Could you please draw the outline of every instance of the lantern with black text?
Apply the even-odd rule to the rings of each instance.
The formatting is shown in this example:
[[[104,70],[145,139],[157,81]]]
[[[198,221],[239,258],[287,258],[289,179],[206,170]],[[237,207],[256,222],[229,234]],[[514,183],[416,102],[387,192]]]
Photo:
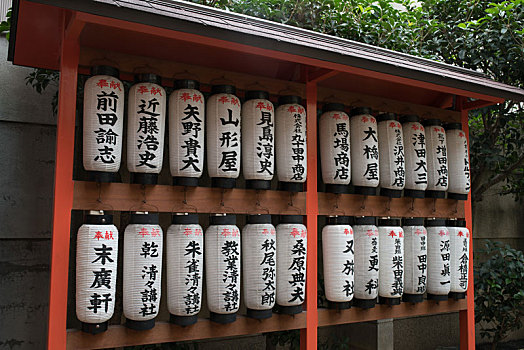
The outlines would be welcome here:
[[[164,89],[160,86],[161,80],[160,76],[153,74],[137,74],[135,77],[136,84],[130,88],[128,102],[127,158],[127,167],[131,174],[133,183],[146,184],[157,184],[158,176],[162,168],[163,160],[166,105],[166,94]]]
[[[428,185],[426,191],[426,197],[437,198],[444,198],[448,187],[448,164],[447,149],[446,134],[439,119],[430,119],[424,121],[426,140],[427,159]]]
[[[210,225],[205,233],[205,264],[207,300],[211,321],[224,324],[234,322],[240,305],[241,251],[240,232],[236,224],[236,215],[217,214],[210,217]]]
[[[447,225],[450,236],[450,278],[451,280],[449,296],[455,299],[464,299],[468,286],[469,249],[470,239],[470,235],[469,231],[466,227],[466,222],[463,220],[448,220]]]
[[[301,215],[281,215],[280,224],[276,226],[277,246],[277,296],[276,300],[279,312],[286,314],[296,314],[302,312],[302,305],[305,299],[306,279],[307,234],[307,228],[302,224],[303,218]]]
[[[326,186],[326,191],[334,193],[347,193],[351,177],[350,144],[350,136],[349,132],[350,128],[349,117],[344,111],[344,105],[337,103],[326,103],[323,108],[323,113],[320,118],[319,123],[319,139],[321,158],[322,179]]]
[[[368,195],[376,195],[376,188],[379,184],[379,157],[378,140],[376,120],[371,114],[370,108],[355,108],[351,110],[350,131],[351,137],[350,141],[351,159],[352,163],[351,170],[351,174],[352,183],[355,187],[355,192],[359,194]]]
[[[329,307],[335,309],[346,309],[350,307],[354,292],[354,251],[353,228],[349,225],[350,221],[348,216],[334,216],[327,218],[327,222],[322,231],[323,262],[324,274],[324,287],[326,298],[329,303]]]
[[[399,198],[405,185],[405,154],[402,127],[401,123],[396,120],[395,114],[391,113],[385,113],[377,116],[378,128],[378,139],[380,158],[379,166],[380,170],[380,195],[395,198]]]
[[[154,327],[160,304],[161,290],[163,233],[159,223],[159,213],[135,212],[130,215],[130,224],[125,228],[124,237],[123,264],[123,309],[127,327],[136,330],[146,330]]]
[[[460,123],[445,124],[448,158],[448,169],[449,175],[448,198],[459,200],[466,200],[471,187],[470,176],[468,141],[465,133],[462,129]]]
[[[380,219],[378,227],[379,235],[379,302],[390,305],[399,305],[403,294],[404,276],[404,234],[403,230],[400,226],[400,219]]]
[[[425,128],[420,122],[419,116],[414,115],[406,115],[399,118],[402,125],[405,154],[405,181],[404,196],[415,198],[424,198],[426,189],[428,185],[428,170],[427,165],[426,142]]]
[[[305,109],[301,104],[301,98],[298,96],[281,96],[279,99],[279,106],[276,110],[275,122],[276,126],[275,136],[276,138],[276,144],[277,172],[280,188],[286,191],[299,192],[303,190],[303,185],[306,180],[307,170],[306,122],[306,113]]]
[[[270,189],[274,171],[274,109],[273,105],[269,100],[269,94],[265,91],[248,91],[246,94],[246,100],[242,106],[242,161],[243,175],[246,180],[246,184],[248,188],[266,190]]]
[[[82,323],[82,331],[93,334],[104,332],[108,327],[108,320],[113,316],[115,301],[115,294],[117,278],[118,238],[118,230],[113,224],[113,216],[96,211],[91,211],[85,217],[85,222],[79,229],[77,236],[76,265],[76,316]]]
[[[445,219],[428,219],[426,222],[428,245],[427,257],[428,265],[427,290],[427,299],[440,301],[448,299],[448,295],[450,291],[450,239],[449,232],[445,224]]]
[[[239,98],[235,96],[236,88],[231,85],[214,85],[212,88],[212,94],[208,99],[206,106],[207,140],[207,162],[209,175],[212,179],[212,185],[216,187],[227,188],[234,188],[236,184],[236,180],[240,173],[241,151],[241,104]]]
[[[171,94],[169,100],[169,148],[170,170],[173,180],[173,185],[190,186],[198,186],[198,180],[202,176],[204,163],[205,106],[204,96],[199,90],[200,85],[197,81],[189,79],[177,80],[174,82],[175,89]]]
[[[202,299],[202,293],[204,258],[204,236],[202,228],[198,222],[198,214],[186,214],[174,214],[172,221],[172,225],[168,228],[166,240],[167,300],[168,309],[170,313],[170,322],[182,326],[187,326],[197,322],[197,315],[200,311]]]
[[[355,284],[353,305],[363,308],[371,308],[375,307],[378,295],[379,269],[379,234],[378,229],[375,225],[375,217],[357,217],[353,226],[354,234],[355,257],[354,261],[355,269]]]
[[[409,218],[403,220],[404,242],[404,293],[402,297],[402,301],[415,303],[423,301],[423,295],[426,291],[427,271],[427,232],[424,226],[424,218]]]
[[[272,316],[272,309],[276,300],[276,232],[275,228],[271,223],[271,215],[247,215],[247,224],[242,231],[242,243],[243,283],[244,299],[247,310],[247,316],[258,319],[268,318]]]
[[[83,131],[83,166],[89,173],[91,179],[98,182],[110,182],[114,180],[116,174],[119,170],[121,161],[124,111],[124,86],[118,78],[119,72],[116,68],[105,66],[95,66],[90,69],[93,76],[87,80],[84,86]]]

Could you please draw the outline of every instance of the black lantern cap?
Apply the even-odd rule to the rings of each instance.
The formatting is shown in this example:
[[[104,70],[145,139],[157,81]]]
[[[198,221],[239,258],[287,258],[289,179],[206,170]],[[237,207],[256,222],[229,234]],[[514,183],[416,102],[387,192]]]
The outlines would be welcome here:
[[[198,224],[199,222],[198,214],[193,213],[189,214],[185,213],[187,214],[175,214],[172,218],[172,224]]]
[[[402,115],[399,120],[401,123],[414,122],[420,122],[420,118],[416,115]]]
[[[431,227],[446,226],[446,220],[444,219],[427,219],[426,221],[426,225],[427,227]]]
[[[140,83],[140,82],[147,83],[155,83],[153,84],[161,85],[161,78],[159,75],[152,73],[138,73],[140,74],[135,74],[135,82]]]
[[[157,213],[140,214],[135,212],[130,215],[130,224],[158,224],[159,222],[159,214]]]
[[[403,226],[423,226],[424,224],[424,218],[418,217],[420,218],[407,218],[402,220],[403,222],[402,221]]]
[[[376,218],[374,217],[356,217],[355,220],[355,225],[375,225],[376,223]]]
[[[446,226],[453,227],[466,227],[466,222],[465,220],[457,219],[450,219],[446,221]]]
[[[200,84],[198,81],[190,79],[180,79],[174,81],[174,88],[177,89],[194,89],[199,90],[200,88]]]
[[[267,214],[258,214],[254,215],[247,215],[247,224],[271,224],[271,215]]]
[[[281,215],[280,218],[280,223],[283,224],[302,224],[303,222],[303,216],[301,215]]]
[[[350,225],[350,224],[352,217],[348,216],[329,216],[331,217],[327,217],[326,224],[329,225]]]
[[[330,102],[324,104],[322,110],[323,113],[331,111],[339,111],[343,112],[345,111],[345,107],[344,104],[340,103],[336,103]]]
[[[212,225],[236,225],[236,216],[234,215],[211,215],[209,221],[211,226]]]
[[[301,105],[302,103],[302,99],[300,96],[292,95],[287,95],[283,96],[280,96],[278,100],[278,104],[280,105],[291,104],[297,104]]]
[[[251,91],[247,91],[245,95],[245,100],[260,99],[270,100],[269,99],[269,94],[267,91],[255,90],[249,90]]]
[[[360,115],[367,114],[371,114],[372,111],[371,108],[367,107],[357,107],[350,110],[350,116]]]
[[[99,214],[101,215],[93,214],[86,214],[84,218],[84,224],[89,224],[110,225],[113,224],[113,215],[107,214]]]
[[[228,85],[225,84],[221,85],[213,85],[211,91],[212,94],[226,93],[227,94],[236,94],[236,87],[232,85]]]
[[[388,113],[383,113],[378,115],[376,119],[378,123],[379,122],[389,120],[397,120],[395,113],[387,112]]]
[[[105,75],[112,76],[118,78],[119,78],[119,71],[117,68],[110,66],[102,65],[98,65],[96,66],[92,66],[90,70],[91,75]]]
[[[423,123],[424,126],[441,126],[442,124],[441,120],[439,119],[426,119],[428,120],[424,120]]]
[[[443,126],[445,130],[462,130],[462,126],[461,123],[447,123],[443,125]]]
[[[379,219],[378,222],[378,226],[400,226],[401,219]]]

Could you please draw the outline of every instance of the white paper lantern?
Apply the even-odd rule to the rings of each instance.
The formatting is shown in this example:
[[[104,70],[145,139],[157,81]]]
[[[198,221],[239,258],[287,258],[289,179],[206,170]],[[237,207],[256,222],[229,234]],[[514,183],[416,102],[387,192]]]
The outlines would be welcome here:
[[[439,119],[430,119],[424,121],[426,137],[427,160],[428,180],[428,184],[426,192],[426,197],[435,198],[445,198],[445,192],[448,188],[448,164],[446,134]]]
[[[273,104],[269,100],[269,93],[262,91],[248,91],[246,94],[246,100],[242,107],[242,159],[243,175],[246,180],[247,188],[269,190],[274,173],[274,125],[275,121]]]
[[[239,98],[235,96],[236,88],[230,85],[214,85],[212,88],[212,94],[209,98],[206,105],[207,141],[207,157],[208,171],[209,175],[212,179],[213,186],[224,188],[234,188],[236,184],[236,179],[240,175],[241,147],[241,104]]]
[[[404,196],[416,198],[424,198],[426,189],[428,184],[428,170],[427,165],[426,142],[425,128],[419,121],[419,117],[415,115],[406,115],[399,118],[402,124],[403,136],[405,151],[405,171],[406,179],[404,192]]]
[[[128,102],[127,158],[127,166],[132,178],[132,183],[149,184],[157,184],[158,175],[162,168],[163,160],[165,125],[166,103],[166,94],[164,89],[160,85],[161,77],[155,74],[138,74],[135,78],[136,84],[130,88]]]
[[[395,114],[391,113],[385,113],[377,116],[378,126],[378,133],[380,160],[379,164],[380,174],[380,195],[395,198],[399,198],[405,185],[405,154],[402,127],[401,123],[396,120]]]
[[[242,243],[243,283],[244,299],[247,310],[247,316],[258,319],[268,318],[272,316],[272,309],[275,304],[276,298],[276,232],[275,228],[271,223],[271,215],[249,215],[247,218],[247,224],[242,231]]]
[[[287,191],[299,192],[303,190],[303,184],[306,180],[307,172],[306,110],[301,104],[301,98],[297,96],[281,96],[279,99],[279,106],[276,110],[276,129],[275,133],[276,141],[276,150],[277,174],[281,189]]]
[[[378,140],[376,119],[372,116],[370,108],[355,108],[351,110],[350,130],[351,138],[351,158],[352,162],[351,173],[352,182],[355,187],[355,192],[359,194],[368,195],[376,195],[376,188],[379,184],[379,157]]]
[[[198,214],[177,214],[173,216],[172,225],[168,228],[166,241],[167,297],[168,309],[171,315],[170,322],[182,326],[187,326],[196,323],[198,318],[197,315],[200,311],[202,299],[202,293],[204,258],[204,236],[202,228],[198,223]]]
[[[162,228],[158,225],[159,219],[158,213],[137,212],[130,215],[130,223],[126,228],[124,233],[123,270],[123,312],[126,319],[126,327],[137,330],[146,330],[154,327],[160,304],[161,294],[163,237]]]
[[[400,226],[400,219],[381,219],[378,226],[379,236],[379,290],[380,302],[389,305],[396,305],[400,304],[400,299],[403,293],[404,275],[404,234],[403,230]]]
[[[88,333],[97,334],[107,330],[108,320],[113,316],[115,301],[115,293],[117,278],[118,241],[118,230],[113,224],[113,215],[105,215],[101,212],[91,211],[85,218],[85,222],[80,228],[77,235],[76,266],[76,316],[82,323],[82,330]]]
[[[411,302],[415,303],[423,301],[423,295],[426,291],[427,271],[427,232],[424,226],[424,218],[409,218],[403,220],[404,240],[404,293],[402,299],[406,302]]]
[[[427,256],[428,264],[427,297],[431,300],[447,300],[450,289],[450,239],[449,232],[446,226],[444,219],[434,219],[426,221],[426,226],[428,238],[428,249]]]
[[[279,312],[285,314],[296,314],[302,312],[302,305],[305,299],[306,279],[307,243],[307,228],[302,224],[303,218],[301,215],[281,215],[280,224],[276,226],[277,244],[277,296],[276,300]]]
[[[169,100],[169,148],[170,170],[172,176],[174,185],[189,186],[198,186],[198,180],[202,175],[204,166],[205,104],[204,95],[199,91],[200,83],[194,80],[187,79],[183,80],[176,80],[174,84],[176,89],[171,94]]]
[[[207,300],[211,321],[224,324],[234,322],[240,305],[241,249],[240,231],[236,225],[236,217],[233,215],[225,215],[210,216],[210,225],[205,233],[205,256],[206,282]]]
[[[353,230],[349,223],[349,217],[344,216],[338,217],[328,217],[322,232],[323,261],[324,277],[324,287],[326,298],[329,302],[329,307],[336,309],[345,309],[349,308],[354,294],[354,251]]]
[[[448,220],[447,224],[450,235],[450,250],[451,258],[450,263],[451,279],[450,292],[449,296],[458,299],[463,299],[468,288],[469,258],[470,258],[469,254],[470,234],[467,228],[464,220]]]
[[[373,308],[377,301],[379,281],[379,236],[378,229],[375,225],[375,217],[357,217],[353,226],[354,234],[355,258],[354,264],[355,269],[354,305],[363,308]]]
[[[321,159],[322,178],[326,186],[326,191],[334,193],[347,193],[351,177],[350,144],[350,125],[348,116],[344,111],[344,105],[336,103],[329,103],[324,105],[323,109],[324,113],[321,116],[319,122],[319,139]]]
[[[124,111],[124,86],[118,78],[119,73],[117,69],[109,66],[94,66],[91,70],[92,77],[87,80],[84,87],[83,132],[83,167],[89,172],[92,179],[98,182],[112,182],[115,174],[119,171],[121,161]]]
[[[471,187],[470,177],[469,154],[467,137],[464,131],[462,131],[460,123],[452,123],[445,125],[446,132],[448,159],[449,182],[448,191],[448,198],[459,200],[466,200]]]

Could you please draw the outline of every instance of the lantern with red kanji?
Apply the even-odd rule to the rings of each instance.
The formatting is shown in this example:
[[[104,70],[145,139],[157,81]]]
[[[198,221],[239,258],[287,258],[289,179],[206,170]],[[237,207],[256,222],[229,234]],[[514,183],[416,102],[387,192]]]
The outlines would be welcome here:
[[[159,311],[161,292],[163,233],[159,223],[159,213],[135,212],[130,215],[130,222],[124,231],[123,270],[123,312],[126,319],[126,327],[136,330],[147,330],[153,328],[155,324],[155,318]]]
[[[162,168],[163,162],[166,104],[166,94],[164,89],[160,86],[161,82],[161,77],[155,74],[144,74],[135,75],[135,82],[137,83],[130,88],[128,102],[127,158],[127,165],[133,183],[146,184],[157,184],[158,176]]]
[[[375,307],[377,301],[379,282],[379,235],[375,217],[357,217],[353,226],[354,234],[355,256],[354,264],[355,266],[355,275],[354,279],[355,283],[353,305],[362,308],[371,308]]]
[[[256,319],[264,319],[272,316],[272,309],[275,304],[276,298],[276,264],[277,259],[276,252],[277,245],[276,240],[276,232],[275,228],[271,223],[271,215],[247,215],[247,224],[242,230],[242,265],[243,270],[242,277],[244,301],[247,309],[247,316]]]
[[[418,303],[423,301],[423,295],[426,291],[427,273],[427,232],[424,226],[424,218],[408,218],[403,220],[404,242],[404,293],[401,299],[406,302]]]
[[[276,110],[276,129],[275,133],[276,141],[276,154],[277,172],[280,189],[286,191],[299,192],[303,190],[303,185],[306,180],[307,172],[307,155],[306,132],[306,110],[301,104],[302,99],[298,96],[289,95],[279,97],[279,106]]]
[[[234,322],[240,305],[241,249],[240,231],[236,225],[236,216],[228,214],[217,214],[210,216],[210,225],[205,233],[205,264],[206,282],[207,300],[211,321],[223,324]]]
[[[424,126],[420,122],[419,116],[414,115],[405,115],[400,118],[402,125],[405,154],[405,181],[404,196],[415,198],[424,198],[426,189],[428,185],[428,173],[426,147],[426,134]]]
[[[170,314],[170,322],[182,326],[187,326],[196,323],[201,306],[202,298],[202,294],[204,255],[204,236],[202,228],[199,224],[198,218],[198,214],[178,213],[173,216],[172,223],[168,229],[166,237],[167,303]]]
[[[108,320],[113,316],[115,301],[115,294],[117,279],[118,242],[118,230],[113,224],[113,216],[100,211],[91,211],[85,216],[84,223],[79,229],[77,236],[76,261],[76,316],[82,323],[82,331],[93,334],[104,332],[108,327]]]
[[[428,175],[428,184],[425,195],[431,198],[444,198],[448,187],[448,162],[446,134],[441,122],[439,119],[429,119],[424,121],[426,141],[427,167]]]
[[[198,186],[198,182],[203,173],[205,148],[204,144],[205,124],[205,102],[203,94],[199,91],[200,85],[198,81],[189,79],[181,79],[175,81],[174,85],[175,89],[171,94],[169,100],[169,149],[170,171],[173,178],[173,185],[188,186]]]
[[[354,293],[354,250],[353,229],[350,225],[350,218],[346,216],[329,216],[322,232],[323,261],[324,277],[324,289],[329,308],[336,309],[346,309],[350,308]]]
[[[405,153],[402,126],[400,122],[398,122],[394,113],[384,113],[377,116],[378,128],[378,139],[380,158],[379,164],[380,172],[380,195],[395,198],[399,198],[405,185]]]
[[[92,66],[91,71],[92,76],[87,80],[84,86],[83,131],[83,165],[92,180],[99,182],[110,182],[115,180],[116,174],[119,170],[121,161],[124,111],[124,86],[118,78],[119,74],[118,69],[107,66]]]
[[[240,99],[235,95],[236,91],[235,87],[231,85],[214,85],[212,88],[212,94],[208,99],[206,106],[207,140],[207,160],[208,172],[214,187],[229,188],[234,188],[236,184],[236,180],[240,174],[241,150],[241,106]]]
[[[281,215],[279,224],[276,228],[277,244],[277,296],[276,300],[278,312],[285,314],[297,314],[302,312],[302,305],[305,299],[306,279],[307,237],[307,228],[302,224],[304,216],[298,215]]]
[[[450,277],[451,281],[449,297],[456,299],[464,299],[468,288],[469,258],[470,233],[466,226],[465,220],[448,220],[447,225],[450,241]]]
[[[448,193],[448,198],[459,200],[466,200],[471,186],[468,143],[466,133],[462,131],[462,127],[460,123],[450,123],[445,125],[447,146],[449,180]]]
[[[427,292],[427,298],[430,300],[443,301],[448,299],[448,295],[450,291],[450,277],[451,273],[450,266],[450,235],[446,225],[446,219],[428,219],[426,222],[428,244],[427,259],[428,263]]]
[[[322,177],[323,181],[326,185],[326,191],[334,193],[347,193],[351,177],[350,142],[350,128],[349,117],[344,111],[344,105],[337,103],[326,103],[323,107],[323,113],[320,118],[319,123],[319,140],[320,148]]]
[[[404,234],[403,230],[400,226],[400,219],[391,219],[380,219],[378,223],[379,239],[379,302],[388,305],[399,305],[403,294],[404,276]]]

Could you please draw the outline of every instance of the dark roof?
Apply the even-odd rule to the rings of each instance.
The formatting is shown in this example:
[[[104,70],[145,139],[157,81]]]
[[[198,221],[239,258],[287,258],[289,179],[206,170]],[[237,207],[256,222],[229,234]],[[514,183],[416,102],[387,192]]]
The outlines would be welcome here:
[[[369,70],[437,84],[507,99],[524,101],[524,90],[494,81],[482,73],[386,49],[270,21],[178,0],[32,0],[32,1],[118,19],[236,42],[269,49],[323,60]]]

